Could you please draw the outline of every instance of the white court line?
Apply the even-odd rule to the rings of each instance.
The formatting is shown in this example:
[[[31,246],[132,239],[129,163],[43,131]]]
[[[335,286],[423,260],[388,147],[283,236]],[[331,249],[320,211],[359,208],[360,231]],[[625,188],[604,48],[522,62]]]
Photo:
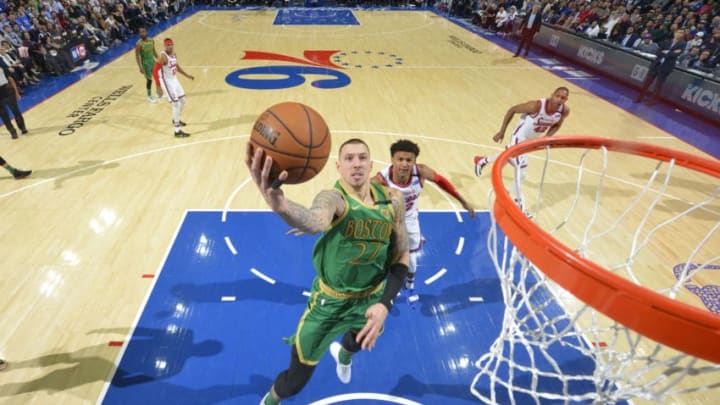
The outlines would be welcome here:
[[[484,298],[482,297],[470,297],[467,299],[471,302],[484,302]]]
[[[303,291],[302,294],[304,296],[309,297],[311,296],[311,292],[307,291]]]
[[[272,284],[274,285],[276,282],[277,281],[273,279],[262,273],[256,269],[255,268],[251,268],[250,270],[253,274],[267,282],[267,283]]]
[[[237,255],[237,251],[233,245],[229,237],[225,235],[224,239],[226,243],[226,244],[233,255]],[[225,212],[226,211],[222,212],[225,213]]]
[[[355,393],[343,394],[326,398],[313,402],[307,405],[328,405],[339,404],[351,401],[362,400],[375,400],[402,405],[422,405],[422,404],[411,400],[386,394],[362,392]]]
[[[252,178],[248,178],[245,180],[234,190],[226,201],[225,205],[223,208],[221,222],[225,223],[226,222],[227,214],[229,206],[234,199],[236,195],[251,179]]]
[[[432,276],[424,281],[425,284],[428,285],[434,282],[441,277],[447,272],[447,269],[443,268],[440,270]]]
[[[126,350],[129,345],[128,344],[132,336],[142,314],[147,304],[167,260],[169,256],[172,247],[175,243],[182,225],[185,221],[188,211],[186,210],[183,214],[183,218],[179,221],[173,237],[168,244],[164,258],[160,263],[157,270],[148,289],[143,303],[139,308],[131,327],[124,339],[122,347],[115,359],[113,365],[106,378],[99,396],[96,405],[101,405],[106,395],[113,377]]]
[[[81,173],[87,170],[91,170],[105,165],[148,155],[180,148],[202,144],[239,138],[249,137],[249,135],[235,135],[226,137],[210,139],[168,146],[136,153],[84,167],[65,173],[55,177],[38,181],[0,195],[0,199],[43,184],[54,182],[58,179],[69,177],[77,173]]]
[[[455,252],[456,255],[460,255],[462,251],[464,244],[464,237],[460,237],[458,241],[458,244],[456,249]]]
[[[221,299],[222,302],[232,302],[236,301],[236,297],[234,296],[222,296]]]

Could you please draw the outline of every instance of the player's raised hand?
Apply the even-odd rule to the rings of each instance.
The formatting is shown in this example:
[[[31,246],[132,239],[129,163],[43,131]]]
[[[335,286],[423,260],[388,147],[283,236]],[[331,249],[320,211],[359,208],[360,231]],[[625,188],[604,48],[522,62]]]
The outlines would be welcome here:
[[[374,348],[378,337],[382,329],[388,313],[387,307],[381,303],[377,303],[370,306],[366,311],[365,316],[367,320],[366,324],[357,335],[356,342],[361,344],[361,348],[370,351]]]
[[[273,211],[279,212],[287,209],[287,201],[282,190],[278,187],[273,187],[273,183],[269,178],[273,162],[271,156],[266,156],[263,149],[259,147],[255,147],[248,141],[246,148],[246,157],[245,162],[253,179],[267,203]],[[282,171],[278,177],[277,182],[283,183],[286,180],[288,175],[287,171]]]

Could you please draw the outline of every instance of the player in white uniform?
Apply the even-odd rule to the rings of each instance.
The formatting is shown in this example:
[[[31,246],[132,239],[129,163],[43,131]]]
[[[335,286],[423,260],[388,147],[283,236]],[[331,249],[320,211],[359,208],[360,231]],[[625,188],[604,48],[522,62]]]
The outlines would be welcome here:
[[[565,87],[559,87],[552,93],[551,97],[535,101],[531,101],[513,106],[506,112],[500,131],[492,137],[495,142],[502,142],[506,129],[512,118],[517,113],[522,113],[521,117],[513,133],[511,141],[506,148],[524,141],[541,136],[552,136],[559,130],[564,120],[569,115],[569,109],[566,103],[570,91]],[[525,176],[527,164],[527,156],[523,155],[511,160],[511,164],[515,167],[514,187],[515,201],[524,211],[524,201],[521,190],[521,186]],[[495,161],[498,155],[492,156],[475,156],[474,160],[476,176],[480,176],[483,169],[486,165]]]
[[[425,180],[435,182],[439,187],[459,201],[463,207],[469,212],[471,217],[475,218],[474,208],[461,196],[450,182],[431,168],[423,164],[415,163],[420,151],[418,145],[408,140],[400,140],[391,145],[391,165],[383,169],[370,180],[400,190],[405,200],[405,216],[410,248],[410,263],[405,288],[413,291],[418,256],[422,248],[423,239],[421,234],[418,216],[419,197],[424,185]]]
[[[177,77],[177,72],[194,81],[194,76],[190,75],[183,70],[177,62],[176,54],[174,52],[172,39],[167,38],[163,41],[165,49],[157,60],[153,69],[153,76],[155,80],[158,91],[158,95],[162,97],[164,93],[173,107],[173,113],[172,118],[174,129],[174,133],[176,137],[186,137],[190,135],[183,131],[180,127],[187,125],[179,118],[185,105],[185,93]]]

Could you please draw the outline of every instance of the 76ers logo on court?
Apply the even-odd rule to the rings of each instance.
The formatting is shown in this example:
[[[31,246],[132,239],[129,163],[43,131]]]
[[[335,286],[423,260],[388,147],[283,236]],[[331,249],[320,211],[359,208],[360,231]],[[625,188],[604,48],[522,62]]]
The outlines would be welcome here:
[[[290,65],[259,66],[240,69],[232,72],[226,76],[225,80],[229,85],[242,88],[260,90],[286,89],[304,84],[308,76],[320,76],[315,80],[309,83],[314,87],[325,89],[332,89],[344,87],[351,83],[350,76],[339,70],[344,68],[335,64],[330,60],[331,56],[340,51],[334,50],[306,50],[304,54],[305,60],[286,55],[259,51],[246,51],[243,60],[259,60],[285,62],[293,63]]]

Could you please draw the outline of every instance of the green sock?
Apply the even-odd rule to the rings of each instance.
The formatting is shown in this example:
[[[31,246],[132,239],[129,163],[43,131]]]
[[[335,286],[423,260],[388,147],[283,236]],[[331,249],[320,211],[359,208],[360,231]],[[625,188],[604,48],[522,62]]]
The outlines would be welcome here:
[[[280,401],[275,399],[271,394],[269,391],[264,398],[263,403],[265,405],[279,405],[280,403]]]
[[[339,362],[344,365],[348,365],[352,363],[351,362],[352,354],[341,348],[338,355]]]

